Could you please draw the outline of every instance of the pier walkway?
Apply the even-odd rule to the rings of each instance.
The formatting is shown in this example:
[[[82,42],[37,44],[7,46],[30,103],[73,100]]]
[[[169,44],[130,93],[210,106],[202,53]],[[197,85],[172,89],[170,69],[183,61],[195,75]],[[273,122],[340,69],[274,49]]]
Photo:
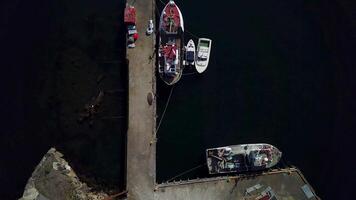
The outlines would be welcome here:
[[[156,186],[155,199],[158,200],[194,200],[198,199],[211,200],[229,200],[233,199],[250,200],[258,199],[262,192],[268,188],[270,188],[276,199],[303,200],[315,200],[319,199],[316,195],[313,189],[306,180],[298,169],[294,168],[287,168],[254,175],[227,176],[202,179],[197,179],[186,181],[179,181],[177,182],[160,184]]]
[[[153,54],[154,50],[154,45],[155,35],[146,36],[145,33],[149,19],[154,18],[154,0],[142,0],[138,1],[133,1],[136,8],[137,29],[140,37],[136,43],[135,49],[128,49],[127,52],[129,80],[128,109],[128,122],[127,145],[126,178],[127,182],[126,185],[128,192],[128,200],[154,200],[154,188],[156,176],[156,148],[155,143],[151,144],[155,129],[155,122],[156,106],[155,99],[150,106],[147,99],[149,93],[155,94],[155,71],[154,62],[149,59]],[[132,3],[131,0],[127,3]]]

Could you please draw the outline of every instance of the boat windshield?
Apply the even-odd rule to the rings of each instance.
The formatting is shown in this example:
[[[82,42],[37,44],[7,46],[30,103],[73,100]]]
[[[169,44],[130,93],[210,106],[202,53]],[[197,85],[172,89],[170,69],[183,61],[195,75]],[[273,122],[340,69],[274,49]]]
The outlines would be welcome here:
[[[200,46],[204,47],[208,47],[207,48],[210,46],[210,42],[208,41],[207,41],[202,40],[201,42],[200,40]]]

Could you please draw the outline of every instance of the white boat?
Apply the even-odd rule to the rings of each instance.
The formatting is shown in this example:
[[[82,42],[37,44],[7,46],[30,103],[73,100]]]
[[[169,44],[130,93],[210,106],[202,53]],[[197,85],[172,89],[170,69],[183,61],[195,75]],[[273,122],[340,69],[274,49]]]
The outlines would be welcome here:
[[[269,144],[260,143],[258,144],[248,144],[234,145],[222,147],[207,149],[206,152],[207,164],[210,174],[229,173],[239,172],[254,171],[262,170],[270,168],[276,165],[280,161],[282,154],[277,148]]]
[[[195,62],[195,66],[198,73],[202,73],[206,70],[209,63],[209,62],[211,47],[212,40],[205,38],[199,38],[197,49],[197,54]]]
[[[186,49],[186,63],[184,64],[189,65],[194,65],[195,63],[195,53],[196,49],[195,48],[195,44],[193,40],[191,38],[187,44]]]

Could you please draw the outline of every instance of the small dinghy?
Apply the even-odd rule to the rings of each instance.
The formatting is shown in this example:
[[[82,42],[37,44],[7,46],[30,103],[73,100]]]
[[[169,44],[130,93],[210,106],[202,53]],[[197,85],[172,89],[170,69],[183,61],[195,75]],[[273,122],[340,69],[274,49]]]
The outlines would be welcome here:
[[[195,66],[198,73],[202,73],[206,70],[209,63],[209,59],[210,55],[211,47],[212,40],[205,38],[199,38],[197,49],[197,54],[195,62]]]
[[[187,43],[186,50],[186,60],[185,64],[189,66],[195,64],[195,44],[193,40],[192,39]]]

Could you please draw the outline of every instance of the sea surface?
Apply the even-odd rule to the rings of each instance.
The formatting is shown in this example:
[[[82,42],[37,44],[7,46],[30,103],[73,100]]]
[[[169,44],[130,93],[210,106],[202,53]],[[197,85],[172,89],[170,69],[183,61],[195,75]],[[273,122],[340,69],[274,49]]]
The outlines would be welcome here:
[[[1,111],[2,115],[0,137],[0,157],[1,161],[0,170],[0,199],[9,200],[17,199],[22,196],[26,183],[34,169],[48,150],[53,147],[60,151],[80,178],[95,189],[104,190],[110,193],[115,193],[124,189],[125,138],[127,123],[126,119],[127,109],[127,68],[125,60],[125,35],[123,23],[123,14],[125,2],[113,0],[107,1],[82,0],[76,1],[62,0],[54,1],[36,0],[32,1],[18,0],[0,2],[0,29],[1,49],[2,85]],[[91,127],[88,121],[79,124],[77,121],[84,109],[85,105],[98,95],[100,91],[104,91],[104,99]]]
[[[337,23],[329,22],[333,18],[337,21],[343,14],[337,4],[328,2],[295,0],[291,1],[264,0],[246,1],[227,1],[219,2],[210,0],[176,1],[183,14],[185,29],[185,42],[193,38],[197,45],[198,37],[212,38],[212,48],[210,62],[207,70],[202,74],[196,74],[193,69],[185,69],[182,79],[173,87],[167,87],[158,79],[158,123],[161,118],[171,90],[172,95],[158,132],[157,163],[158,182],[164,182],[186,171],[205,163],[205,148],[248,143],[269,143],[279,148],[283,153],[284,160],[288,164],[298,166],[321,198],[330,199],[344,199],[348,194],[345,190],[352,179],[346,178],[344,183],[339,183],[340,178],[348,175],[340,173],[344,168],[343,159],[348,159],[340,151],[347,139],[337,136],[343,131],[339,128],[345,123],[338,121],[337,115],[344,111],[337,110],[340,106],[340,78],[346,65],[340,66],[337,60],[350,54],[345,46],[342,53],[331,48],[334,41],[348,43],[332,34]],[[174,179],[177,180],[198,177],[208,177],[207,168],[201,167]],[[163,4],[157,1],[161,9]]]
[[[355,104],[354,79],[355,70],[353,61],[355,42],[350,4],[347,0],[308,1],[304,0],[280,1],[274,0],[268,1],[262,0],[248,1],[176,0],[185,19],[186,40],[207,37],[213,40],[210,63],[207,71],[200,75],[194,73],[194,69],[186,69],[182,78],[174,87],[167,87],[158,78],[157,83],[158,109],[158,122],[161,118],[170,91],[172,95],[158,133],[157,160],[157,182],[164,182],[185,171],[205,163],[205,148],[245,143],[267,142],[282,150],[285,161],[300,168],[319,196],[325,199],[350,199],[351,194],[356,195],[352,187],[356,180],[352,165],[353,140],[356,108]],[[124,29],[122,20],[125,1],[63,0],[52,1],[40,0],[5,0],[0,3],[0,65],[2,70],[0,108],[2,116],[0,134],[0,199],[10,200],[19,198],[31,173],[49,148],[54,146],[61,151],[82,180],[86,181],[91,186],[114,193],[123,189],[125,176],[124,166],[127,101],[127,69],[125,64]],[[87,122],[78,125],[77,120],[85,104],[98,94],[101,89],[107,92],[99,113],[91,128]],[[175,180],[208,176],[206,167],[201,167]],[[161,9],[164,5],[158,0],[156,5]]]

